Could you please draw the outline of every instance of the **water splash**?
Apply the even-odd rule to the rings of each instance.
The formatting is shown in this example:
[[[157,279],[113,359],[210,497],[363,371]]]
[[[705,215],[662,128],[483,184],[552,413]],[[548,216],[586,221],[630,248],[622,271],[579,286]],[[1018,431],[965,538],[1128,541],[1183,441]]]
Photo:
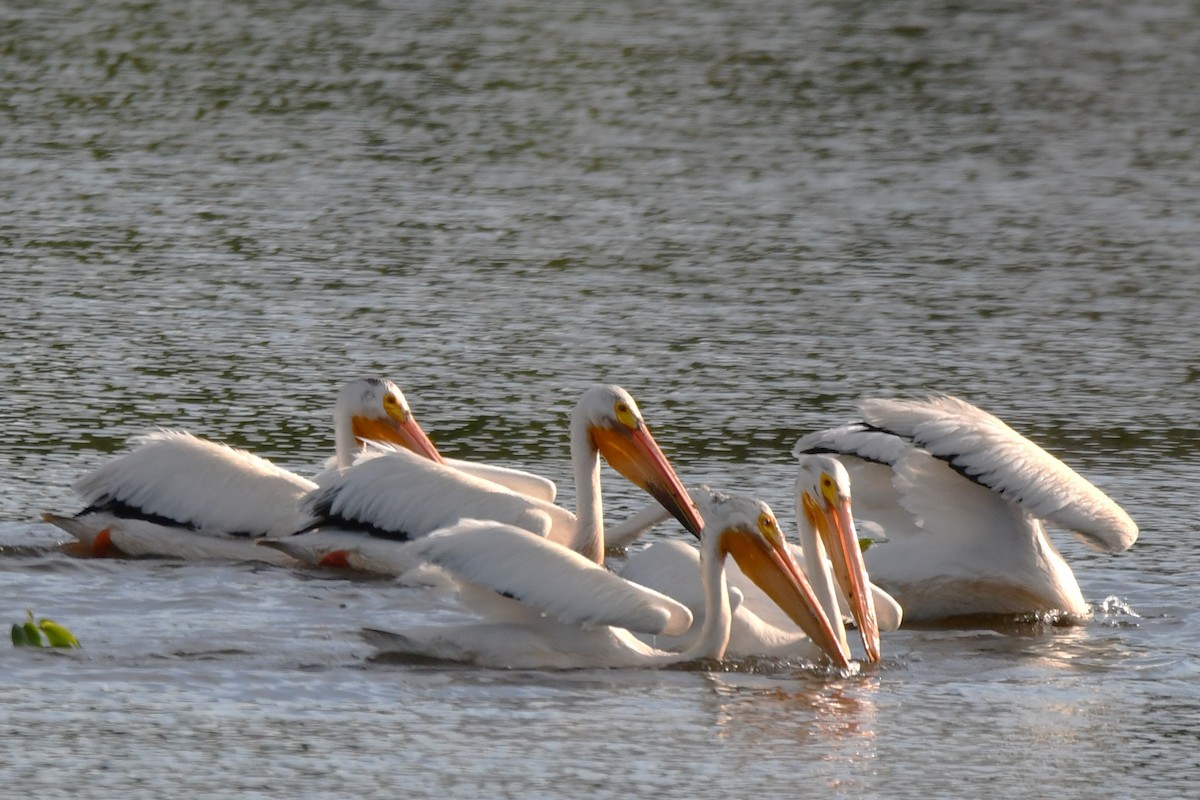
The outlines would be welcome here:
[[[1136,627],[1142,616],[1138,613],[1123,599],[1115,595],[1110,595],[1093,607],[1093,621],[1100,625],[1110,627]]]

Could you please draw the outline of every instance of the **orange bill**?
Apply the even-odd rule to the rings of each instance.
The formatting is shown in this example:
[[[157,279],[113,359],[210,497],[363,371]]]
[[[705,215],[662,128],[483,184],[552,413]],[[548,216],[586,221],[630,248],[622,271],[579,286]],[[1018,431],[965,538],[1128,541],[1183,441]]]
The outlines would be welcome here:
[[[355,437],[361,441],[385,442],[398,445],[441,464],[444,460],[431,440],[410,413],[394,417],[380,418],[370,418],[356,415],[352,419],[352,430]]]
[[[803,500],[805,511],[821,538],[833,567],[834,577],[849,602],[851,613],[860,632],[868,662],[878,663],[881,657],[880,634],[871,590],[851,510],[850,499],[840,497],[834,503],[827,499],[823,508],[805,492]]]
[[[722,533],[722,549],[735,559],[742,571],[780,607],[840,669],[850,665],[850,655],[844,650],[840,639],[822,608],[810,584],[784,541],[776,544],[740,529],[729,529]]]
[[[594,444],[605,459],[616,471],[651,495],[690,532],[698,538],[703,527],[703,519],[687,491],[646,426],[641,424],[637,428],[615,427],[592,427],[591,434]]]

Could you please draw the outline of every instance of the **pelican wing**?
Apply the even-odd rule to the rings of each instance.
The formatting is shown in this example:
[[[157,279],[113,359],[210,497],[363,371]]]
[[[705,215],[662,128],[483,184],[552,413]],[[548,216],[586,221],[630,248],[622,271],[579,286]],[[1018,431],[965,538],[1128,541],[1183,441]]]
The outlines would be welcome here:
[[[495,483],[472,476],[404,450],[371,449],[346,470],[328,472],[318,477],[319,486],[302,500],[301,507],[321,520],[366,528],[392,538],[417,538],[465,518],[483,518],[519,526],[544,537],[549,531],[552,516],[564,514],[562,509],[518,494]]]
[[[410,546],[414,553],[462,579],[487,588],[506,597],[537,608],[565,623],[589,627],[607,625],[653,634],[677,635],[691,627],[692,615],[686,607],[660,593],[622,579],[583,556],[517,527],[488,521],[465,520],[454,526],[434,533]]]
[[[860,422],[856,422],[804,435],[795,443],[792,453],[798,458],[806,454],[828,453],[838,456],[851,455],[873,463],[891,466],[911,444],[899,435]],[[853,483],[856,502],[858,498],[858,485]]]
[[[185,432],[164,430],[133,438],[134,449],[103,464],[77,482],[73,488],[90,507],[120,506],[123,514],[137,514],[156,521],[187,526],[201,530],[227,532],[256,536],[291,532],[301,523],[296,502],[317,485],[246,451],[200,439]]]
[[[1030,551],[1028,546],[1015,542],[1007,546],[999,546],[999,540],[1027,538],[1037,523],[1022,507],[983,485],[963,480],[951,465],[921,449],[912,448],[897,462],[893,479],[902,510],[909,515],[910,525],[899,530],[896,540],[911,537],[927,543],[932,537],[939,540],[944,553],[960,548],[966,551],[960,559],[969,563],[986,553],[992,554],[980,562],[985,570],[995,569],[999,559]],[[889,543],[885,542],[867,552],[870,557],[878,550],[879,559],[890,557],[893,563],[898,556],[888,552]],[[917,567],[927,568],[930,555],[919,556],[924,561]]]
[[[936,396],[919,401],[868,399],[859,405],[867,425],[897,434],[951,465],[957,472],[1016,503],[1033,516],[1043,518],[1068,529],[1093,548],[1111,553],[1126,549],[1136,541],[1138,533],[1135,523],[1117,504],[1064,463],[1018,433],[996,417],[964,401],[948,396]]]
[[[697,618],[703,615],[705,601],[702,584],[699,578],[700,560],[699,549],[684,541],[672,539],[656,541],[630,556],[621,572],[622,578],[666,595],[687,606]]]
[[[445,464],[474,477],[489,481],[523,495],[549,503],[554,502],[556,495],[556,484],[547,478],[525,471],[509,467],[456,459],[446,459]]]

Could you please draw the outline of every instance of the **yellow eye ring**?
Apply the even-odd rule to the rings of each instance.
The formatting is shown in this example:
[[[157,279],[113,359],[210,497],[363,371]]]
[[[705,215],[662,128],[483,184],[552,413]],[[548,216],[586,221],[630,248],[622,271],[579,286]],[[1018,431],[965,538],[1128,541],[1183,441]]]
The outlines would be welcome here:
[[[773,542],[779,535],[779,530],[778,525],[774,517],[766,513],[761,513],[757,521],[759,532]]]
[[[831,506],[836,506],[838,502],[839,493],[836,481],[829,474],[823,474],[821,484],[821,492],[825,501]]]
[[[638,429],[640,422],[630,406],[623,401],[619,401],[614,404],[614,413],[618,422],[630,429]]]

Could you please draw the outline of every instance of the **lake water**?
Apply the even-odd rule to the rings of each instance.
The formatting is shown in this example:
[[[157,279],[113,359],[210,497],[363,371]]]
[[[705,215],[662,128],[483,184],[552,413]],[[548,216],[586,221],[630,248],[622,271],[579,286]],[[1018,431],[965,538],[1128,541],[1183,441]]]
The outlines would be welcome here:
[[[85,646],[71,652],[0,648],[0,791],[54,797],[877,797],[1174,798],[1195,793],[1200,767],[1200,613],[1195,593],[1200,389],[1200,147],[1200,14],[1193,3],[1007,4],[992,10],[954,3],[431,3],[8,3],[0,13],[0,361],[6,386],[0,454],[0,623],[21,621],[27,608],[69,625]],[[395,379],[443,451],[527,466],[555,478],[570,504],[565,417],[584,386],[603,380],[628,387],[684,479],[762,495],[791,526],[792,443],[800,433],[847,419],[857,397],[947,391],[975,401],[1058,454],[1124,505],[1143,531],[1131,552],[1105,557],[1055,534],[1097,614],[1083,627],[900,631],[884,636],[885,663],[845,678],[786,664],[734,664],[725,670],[510,672],[376,661],[356,630],[454,615],[445,598],[380,582],[243,564],[70,559],[39,513],[78,510],[69,485],[143,430],[179,426],[309,470],[331,451],[330,397],[344,380],[366,374]],[[637,492],[606,472],[605,506],[612,521],[643,503]]]

